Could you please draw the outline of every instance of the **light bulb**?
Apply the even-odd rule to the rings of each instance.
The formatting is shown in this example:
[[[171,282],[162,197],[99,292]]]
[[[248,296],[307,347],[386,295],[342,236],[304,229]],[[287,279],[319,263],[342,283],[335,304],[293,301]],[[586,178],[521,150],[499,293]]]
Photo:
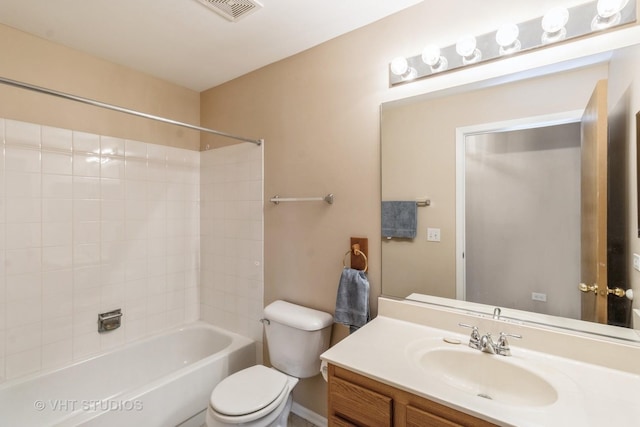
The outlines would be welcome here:
[[[447,59],[443,56],[441,56],[441,51],[439,47],[435,45],[427,45],[422,52],[422,59],[425,64],[429,65],[433,73],[443,71],[447,69],[448,65]]]
[[[521,43],[518,39],[519,33],[519,27],[515,24],[505,24],[498,29],[496,33],[496,41],[500,47],[499,51],[501,55],[513,53],[521,49]]]
[[[629,0],[599,0],[597,3],[597,7],[598,15],[603,18],[608,18],[612,17],[617,14],[625,7]]]
[[[476,39],[473,35],[464,35],[457,40],[456,47],[456,52],[462,57],[463,63],[465,65],[478,62],[482,56],[480,50],[476,48],[477,44]]]
[[[404,81],[416,79],[417,75],[417,70],[414,68],[409,66],[407,59],[403,57],[398,57],[393,59],[390,65],[390,69],[392,73],[396,75],[401,77]]]
[[[569,19],[569,12],[567,8],[563,7],[554,7],[545,14],[542,19],[541,25],[544,32],[542,36],[542,43],[546,44],[562,40],[566,37],[567,32],[565,26]]]
[[[602,30],[619,24],[621,20],[621,16],[620,12],[627,4],[629,0],[598,0],[597,5],[597,15],[592,19],[591,28],[594,31]]]
[[[396,75],[401,76],[407,72],[408,68],[409,68],[407,59],[403,57],[397,57],[392,60],[390,67],[392,73]]]

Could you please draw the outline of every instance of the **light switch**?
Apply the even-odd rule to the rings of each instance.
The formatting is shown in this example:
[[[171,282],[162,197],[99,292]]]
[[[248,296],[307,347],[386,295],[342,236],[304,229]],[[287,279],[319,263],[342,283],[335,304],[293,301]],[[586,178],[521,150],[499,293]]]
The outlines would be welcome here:
[[[638,271],[640,271],[640,255],[634,253],[633,256],[633,268]]]
[[[436,242],[440,242],[440,229],[438,228],[427,228],[427,240],[429,241]]]
[[[542,293],[532,292],[532,300],[536,301],[545,302],[547,301],[547,295],[544,293]]]

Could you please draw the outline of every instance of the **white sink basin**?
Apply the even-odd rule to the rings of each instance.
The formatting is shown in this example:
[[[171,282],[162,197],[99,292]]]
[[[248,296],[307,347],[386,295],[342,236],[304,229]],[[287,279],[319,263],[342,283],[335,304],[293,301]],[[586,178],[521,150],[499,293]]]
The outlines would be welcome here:
[[[554,387],[537,373],[510,361],[508,357],[493,355],[464,347],[455,349],[439,348],[419,352],[414,359],[423,370],[432,378],[445,383],[462,391],[482,398],[509,405],[536,407],[550,405],[557,401],[558,394]]]

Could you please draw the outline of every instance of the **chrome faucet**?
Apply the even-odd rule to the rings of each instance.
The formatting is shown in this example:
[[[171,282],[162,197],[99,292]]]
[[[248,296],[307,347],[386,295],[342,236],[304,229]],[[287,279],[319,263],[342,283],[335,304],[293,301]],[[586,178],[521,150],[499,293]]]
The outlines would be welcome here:
[[[484,352],[492,354],[496,354],[497,352],[497,347],[496,345],[493,341],[490,333],[486,333],[488,334],[483,335],[480,340],[480,347],[479,349]]]
[[[491,354],[495,354],[503,356],[511,356],[510,348],[507,337],[511,337],[521,339],[523,336],[501,332],[500,333],[497,343],[493,341],[491,333],[487,333],[481,336],[480,335],[477,327],[475,326],[462,323],[459,323],[460,326],[472,329],[468,345],[471,348],[476,349]]]

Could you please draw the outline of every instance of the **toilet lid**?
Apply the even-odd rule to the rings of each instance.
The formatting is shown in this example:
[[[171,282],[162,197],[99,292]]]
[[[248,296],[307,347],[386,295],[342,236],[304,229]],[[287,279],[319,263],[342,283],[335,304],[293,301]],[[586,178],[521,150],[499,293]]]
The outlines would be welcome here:
[[[287,376],[280,372],[261,365],[257,365],[240,371],[225,378],[214,388],[210,400],[211,407],[220,414],[232,416],[240,416],[261,410],[276,400],[283,392],[287,385]]]

